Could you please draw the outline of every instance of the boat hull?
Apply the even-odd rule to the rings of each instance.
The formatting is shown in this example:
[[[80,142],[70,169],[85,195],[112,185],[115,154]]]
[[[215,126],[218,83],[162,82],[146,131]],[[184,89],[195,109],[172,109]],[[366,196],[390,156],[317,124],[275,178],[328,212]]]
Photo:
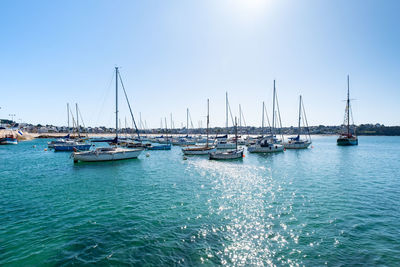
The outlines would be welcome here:
[[[156,145],[147,147],[147,150],[171,150],[171,144],[167,144],[163,145]]]
[[[235,149],[236,145],[235,143],[218,143],[216,147],[218,148],[216,149]]]
[[[248,151],[251,153],[269,153],[282,152],[284,151],[284,147],[282,145],[278,144],[273,144],[275,145],[270,145],[265,147],[258,145],[252,145],[248,147]]]
[[[1,138],[0,141],[0,145],[14,145],[18,144],[18,140],[15,138],[11,138],[5,137],[7,138]]]
[[[358,138],[347,138],[339,137],[337,140],[337,145],[340,146],[353,146],[358,145]]]
[[[284,148],[289,149],[304,149],[308,148],[311,144],[311,142],[306,141],[304,142],[296,142],[286,143],[284,144]]]
[[[90,149],[92,145],[90,144],[78,144],[76,145],[54,145],[54,150],[57,151],[74,151],[74,149],[84,151],[86,151]]]
[[[228,160],[239,159],[243,159],[243,149],[238,149],[240,150],[236,150],[224,152],[220,152],[210,153],[209,158],[211,160]]]
[[[214,147],[208,147],[210,148],[197,149],[185,148],[187,149],[182,149],[182,151],[184,154],[185,155],[207,155],[211,153],[216,152],[216,148]]]
[[[72,155],[75,163],[76,162],[80,161],[85,162],[93,162],[108,161],[112,161],[137,158],[140,155],[143,150],[144,149],[119,149],[115,151],[104,152],[100,153],[96,153],[96,151],[84,152],[74,152]]]

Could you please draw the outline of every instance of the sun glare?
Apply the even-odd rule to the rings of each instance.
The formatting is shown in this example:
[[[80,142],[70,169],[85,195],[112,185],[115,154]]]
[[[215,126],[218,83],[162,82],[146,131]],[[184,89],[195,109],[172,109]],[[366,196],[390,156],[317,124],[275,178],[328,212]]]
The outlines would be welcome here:
[[[247,20],[250,19],[254,19],[259,16],[262,16],[265,12],[269,3],[270,3],[270,0],[230,0],[232,1],[228,1],[228,2],[233,9],[234,13],[238,13],[239,17],[240,17]]]

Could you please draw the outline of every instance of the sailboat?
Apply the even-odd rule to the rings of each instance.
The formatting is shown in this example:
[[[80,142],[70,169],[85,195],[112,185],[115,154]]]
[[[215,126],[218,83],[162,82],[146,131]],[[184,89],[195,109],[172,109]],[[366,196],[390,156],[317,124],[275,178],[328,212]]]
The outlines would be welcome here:
[[[206,141],[206,146],[192,147],[183,148],[182,151],[185,155],[206,155],[208,154],[216,151],[216,147],[214,146],[209,146],[209,99],[207,99],[207,129],[206,134],[207,132]]]
[[[219,149],[231,149],[235,148],[235,143],[230,141],[228,141],[229,128],[228,117],[228,113],[230,109],[228,99],[228,94],[226,91],[226,128],[227,134],[223,136],[216,136],[217,142],[216,148]],[[232,119],[233,121],[233,118]]]
[[[53,144],[54,151],[58,152],[59,151],[71,151],[78,150],[82,151],[89,150],[92,146],[92,144],[88,143],[86,143],[82,138],[81,140],[80,132],[79,119],[78,106],[76,103],[76,114],[77,118],[76,122],[78,138],[77,140],[71,140],[67,139],[57,143]]]
[[[70,139],[70,135],[69,112],[70,112],[69,107],[69,103],[67,103],[67,117],[68,133],[67,135],[61,138],[58,138],[55,140],[48,142],[48,148],[53,149],[55,144],[62,144],[69,140]]]
[[[147,150],[171,150],[171,147],[172,145],[168,137],[167,122],[165,117],[165,132],[166,134],[165,143],[161,143],[157,145],[153,145],[153,144],[147,147]]]
[[[276,92],[275,81],[274,79],[273,98],[273,113],[271,131],[271,135],[269,136],[263,136],[259,139],[257,140],[255,144],[249,145],[248,150],[251,153],[262,153],[281,152],[285,149],[284,148],[282,144],[280,144],[280,140],[277,139],[275,135],[275,103],[277,98],[276,96]],[[264,104],[263,106],[263,119],[264,117]],[[263,120],[263,126],[264,124],[264,118]]]
[[[308,125],[305,113],[303,101],[302,103],[302,97],[300,94],[299,101],[299,112],[298,125],[298,129],[297,136],[295,137],[290,137],[288,141],[289,142],[284,143],[284,147],[287,149],[304,149],[309,147],[311,143],[311,137],[309,132]],[[309,137],[305,139],[301,139],[301,122],[302,114],[304,114],[304,120],[306,124],[306,128],[308,131],[308,135],[305,136]]]
[[[75,163],[81,161],[86,162],[109,161],[137,158],[143,150],[143,148],[122,148],[115,145],[111,147],[101,147],[94,150],[81,152],[75,151],[72,154]],[[115,140],[117,141],[116,144],[118,143],[118,83],[118,79],[120,79],[126,98],[127,98],[126,92],[122,82],[122,79],[119,73],[118,67],[115,67],[116,85],[116,106],[115,104],[116,112],[116,135]]]
[[[237,125],[237,121],[235,116],[235,149],[221,152],[216,152],[210,153],[209,158],[211,160],[219,160],[238,159],[242,159],[244,151],[243,148],[239,149],[238,148],[238,144]]]
[[[349,146],[358,145],[358,139],[356,135],[351,133],[350,128],[350,118],[351,108],[350,104],[349,87],[349,74],[347,77],[348,92],[347,93],[347,101],[345,112],[345,118],[344,125],[346,125],[346,129],[347,131],[343,133],[341,133],[337,140],[337,145],[342,146]]]

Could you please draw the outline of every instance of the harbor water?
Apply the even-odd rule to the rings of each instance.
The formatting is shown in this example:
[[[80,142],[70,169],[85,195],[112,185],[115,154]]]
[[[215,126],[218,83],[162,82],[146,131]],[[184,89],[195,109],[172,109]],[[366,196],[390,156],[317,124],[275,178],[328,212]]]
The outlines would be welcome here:
[[[338,147],[334,136],[315,136],[311,149],[266,155],[245,153],[245,159],[232,161],[210,161],[207,157],[195,156],[184,159],[180,147],[173,147],[171,151],[146,151],[137,159],[114,162],[84,163],[74,164],[69,153],[46,151],[48,140],[25,141],[13,146],[0,146],[0,266],[48,266],[94,264],[107,265],[167,266],[171,265],[204,266],[226,265],[230,266],[273,265],[304,266],[399,265],[400,259],[400,137],[359,137],[359,147]]]

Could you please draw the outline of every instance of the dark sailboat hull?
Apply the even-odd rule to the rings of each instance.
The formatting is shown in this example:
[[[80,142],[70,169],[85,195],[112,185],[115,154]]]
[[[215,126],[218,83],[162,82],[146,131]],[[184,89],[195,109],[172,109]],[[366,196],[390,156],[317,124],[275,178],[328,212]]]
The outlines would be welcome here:
[[[340,146],[353,146],[358,145],[358,138],[354,137],[350,138],[344,137],[339,137],[337,140],[337,145]]]

